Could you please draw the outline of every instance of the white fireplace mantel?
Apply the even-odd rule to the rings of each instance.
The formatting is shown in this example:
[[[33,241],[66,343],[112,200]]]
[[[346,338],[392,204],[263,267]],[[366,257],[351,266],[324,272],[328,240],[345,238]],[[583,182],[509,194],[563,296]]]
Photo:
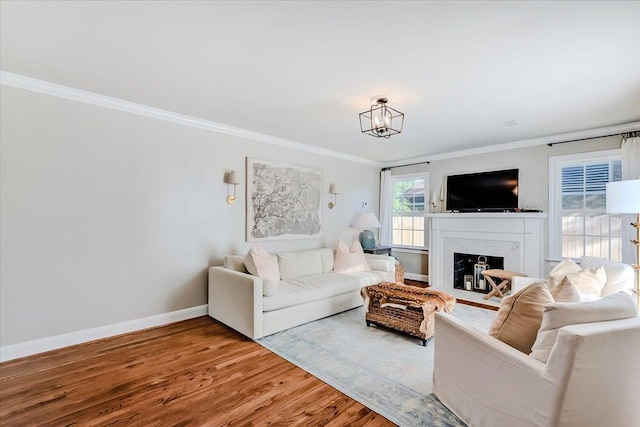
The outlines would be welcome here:
[[[454,252],[470,253],[488,256],[504,257],[504,269],[523,273],[531,277],[542,277],[544,253],[543,246],[544,223],[547,217],[546,213],[444,213],[440,214],[428,214],[429,224],[429,281],[431,286],[451,294],[458,298],[484,302],[481,293],[453,289],[453,256]],[[488,302],[494,305],[500,304],[498,298],[493,298]]]

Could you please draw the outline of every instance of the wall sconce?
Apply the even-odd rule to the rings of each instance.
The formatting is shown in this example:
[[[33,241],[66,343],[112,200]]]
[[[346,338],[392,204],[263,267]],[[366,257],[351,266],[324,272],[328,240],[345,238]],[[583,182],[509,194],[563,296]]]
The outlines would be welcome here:
[[[329,202],[328,205],[329,209],[333,209],[336,205],[337,194],[339,194],[337,190],[337,186],[334,184],[330,184],[329,191],[329,193],[333,195],[333,201]]]
[[[227,203],[231,204],[235,203],[236,199],[236,186],[240,184],[237,182],[236,173],[237,172],[233,170],[228,173],[226,182],[233,185],[233,195],[228,195],[226,199]]]

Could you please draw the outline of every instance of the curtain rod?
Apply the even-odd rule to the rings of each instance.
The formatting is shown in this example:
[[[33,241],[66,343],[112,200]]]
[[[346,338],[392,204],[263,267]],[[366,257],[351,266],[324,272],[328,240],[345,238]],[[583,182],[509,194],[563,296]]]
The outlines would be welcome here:
[[[424,164],[430,164],[430,161],[426,161],[424,162],[420,162],[408,164],[401,165],[390,167],[386,167],[381,169],[381,171],[384,171],[389,170],[394,168],[410,166]]]
[[[551,147],[554,145],[567,143],[571,142],[575,142],[593,139],[609,137],[614,136],[621,136],[632,133],[634,132],[624,132],[622,133],[618,133],[606,135],[597,136],[593,137],[578,139],[564,141],[549,143],[547,143],[547,146]],[[420,162],[389,167],[382,168],[381,170],[384,171],[389,170],[395,168],[410,166],[422,164],[430,164],[430,160],[425,162]]]
[[[567,143],[571,142],[575,142],[594,139],[615,136],[619,136],[627,134],[629,132],[626,132],[622,133],[618,133],[598,136],[579,139],[570,140],[557,142],[549,143],[546,145],[550,147],[554,145]]]

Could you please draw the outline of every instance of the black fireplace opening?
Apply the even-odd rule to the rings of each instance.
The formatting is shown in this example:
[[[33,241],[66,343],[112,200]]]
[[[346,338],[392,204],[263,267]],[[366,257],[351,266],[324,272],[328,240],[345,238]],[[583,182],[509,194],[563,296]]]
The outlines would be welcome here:
[[[500,257],[477,254],[454,253],[453,278],[454,282],[453,285],[454,289],[466,290],[488,294],[492,289],[490,284],[485,281],[481,274],[481,270],[498,269],[504,269],[504,257]]]

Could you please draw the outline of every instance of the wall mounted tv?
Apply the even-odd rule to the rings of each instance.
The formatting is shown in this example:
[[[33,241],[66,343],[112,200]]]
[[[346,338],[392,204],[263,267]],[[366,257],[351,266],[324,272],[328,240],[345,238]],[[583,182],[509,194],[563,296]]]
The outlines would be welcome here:
[[[450,211],[469,212],[493,212],[516,211],[518,207],[518,190],[519,170],[515,169],[456,175],[447,176],[447,186],[446,209]]]

